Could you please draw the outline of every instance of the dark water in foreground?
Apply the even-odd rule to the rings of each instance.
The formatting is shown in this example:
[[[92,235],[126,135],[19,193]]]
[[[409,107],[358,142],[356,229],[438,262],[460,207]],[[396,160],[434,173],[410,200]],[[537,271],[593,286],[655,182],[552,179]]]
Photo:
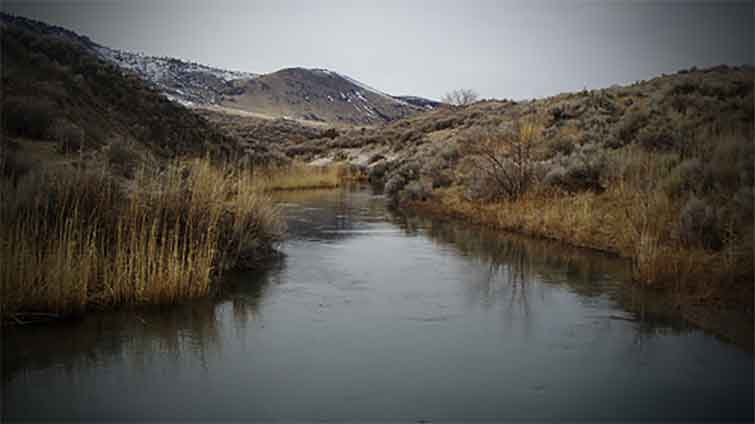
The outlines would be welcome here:
[[[3,339],[3,415],[4,419],[189,420],[479,420],[672,420],[734,419],[753,420],[753,355],[686,325],[674,317],[662,298],[620,285],[626,277],[627,264],[617,259],[548,242],[491,234],[479,229],[390,214],[383,206],[383,199],[365,192],[332,191],[284,194],[292,238],[282,246],[287,256],[262,273],[233,276],[221,297],[171,307],[93,314],[82,320],[6,330]]]

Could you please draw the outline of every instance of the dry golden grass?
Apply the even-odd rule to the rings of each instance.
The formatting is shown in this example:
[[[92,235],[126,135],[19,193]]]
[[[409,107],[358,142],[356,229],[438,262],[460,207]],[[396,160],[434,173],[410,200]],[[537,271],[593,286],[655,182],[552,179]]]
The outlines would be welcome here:
[[[206,160],[171,165],[163,174],[138,173],[135,184],[138,189],[127,195],[107,177],[80,173],[28,176],[15,185],[3,180],[0,192],[0,281],[3,296],[0,304],[5,318],[40,312],[59,314],[81,311],[87,307],[131,303],[166,303],[207,294],[215,278],[220,272],[235,266],[253,263],[256,253],[261,253],[280,237],[284,228],[279,212],[250,175],[216,168]]]
[[[332,166],[322,167],[299,164],[294,164],[286,167],[272,168],[255,171],[255,175],[262,189],[266,191],[298,190],[335,188],[339,186],[344,174],[343,169],[337,166]]]

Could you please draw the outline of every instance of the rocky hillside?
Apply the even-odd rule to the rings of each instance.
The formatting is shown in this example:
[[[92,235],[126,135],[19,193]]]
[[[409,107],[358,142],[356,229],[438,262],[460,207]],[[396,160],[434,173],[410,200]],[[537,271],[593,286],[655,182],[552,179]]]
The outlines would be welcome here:
[[[250,80],[237,83],[238,94],[226,96],[222,102],[223,106],[254,112],[275,117],[283,117],[313,121],[355,125],[381,124],[416,114],[424,109],[376,90],[336,72],[320,69],[288,68]]]

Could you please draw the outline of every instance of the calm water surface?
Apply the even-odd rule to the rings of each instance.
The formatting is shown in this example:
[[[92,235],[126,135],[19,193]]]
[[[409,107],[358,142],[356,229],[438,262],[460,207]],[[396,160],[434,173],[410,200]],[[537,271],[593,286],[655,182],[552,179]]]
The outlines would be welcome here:
[[[753,419],[753,355],[688,326],[676,318],[664,299],[622,285],[629,268],[622,260],[553,243],[493,234],[467,226],[402,216],[385,210],[383,198],[366,191],[327,191],[280,195],[289,220],[290,239],[281,246],[286,255],[263,272],[234,275],[218,298],[191,302],[179,306],[92,314],[82,320],[6,330],[3,339],[3,418],[15,420],[65,419],[124,420],[142,419],[259,420],[470,420],[479,419],[602,420]]]

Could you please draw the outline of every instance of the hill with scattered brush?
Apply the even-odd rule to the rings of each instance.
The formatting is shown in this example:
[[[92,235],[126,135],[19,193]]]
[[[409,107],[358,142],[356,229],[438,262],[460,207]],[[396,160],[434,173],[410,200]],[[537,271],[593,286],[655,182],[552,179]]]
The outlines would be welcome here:
[[[175,102],[170,101],[151,84],[103,59],[94,51],[92,42],[69,31],[22,18],[0,15],[0,28],[2,32],[2,150],[3,167],[12,165],[20,169],[34,167],[41,163],[111,163],[114,167],[131,170],[140,163],[149,163],[176,156],[211,154],[216,157],[239,157],[254,153],[255,159],[274,156],[263,146],[252,146],[239,142],[199,115]]]
[[[236,83],[237,94],[225,96],[221,104],[226,107],[254,112],[274,117],[283,117],[320,122],[355,125],[369,125],[385,123],[416,114],[426,109],[397,98],[390,96],[336,72],[322,69],[289,68]]]
[[[169,99],[187,106],[197,106],[219,104],[225,95],[232,94],[237,91],[235,81],[253,79],[257,74],[246,72],[226,70],[173,58],[149,56],[97,46],[95,50],[99,56],[117,65],[123,69],[133,72],[152,84]]]
[[[409,162],[417,164],[412,179],[425,176],[421,169],[449,169],[455,166],[459,150],[486,137],[507,138],[519,121],[533,122],[538,129],[537,141],[531,147],[532,159],[539,162],[558,162],[577,155],[587,147],[607,152],[636,147],[655,154],[681,151],[686,153],[706,131],[737,130],[753,126],[753,79],[755,72],[752,67],[719,66],[707,69],[690,69],[625,86],[561,94],[556,96],[528,101],[493,100],[481,101],[464,107],[444,106],[377,127],[345,129],[332,139],[317,139],[297,143],[302,160],[344,159],[357,166],[390,170]],[[443,158],[454,159],[450,162],[434,163]]]

